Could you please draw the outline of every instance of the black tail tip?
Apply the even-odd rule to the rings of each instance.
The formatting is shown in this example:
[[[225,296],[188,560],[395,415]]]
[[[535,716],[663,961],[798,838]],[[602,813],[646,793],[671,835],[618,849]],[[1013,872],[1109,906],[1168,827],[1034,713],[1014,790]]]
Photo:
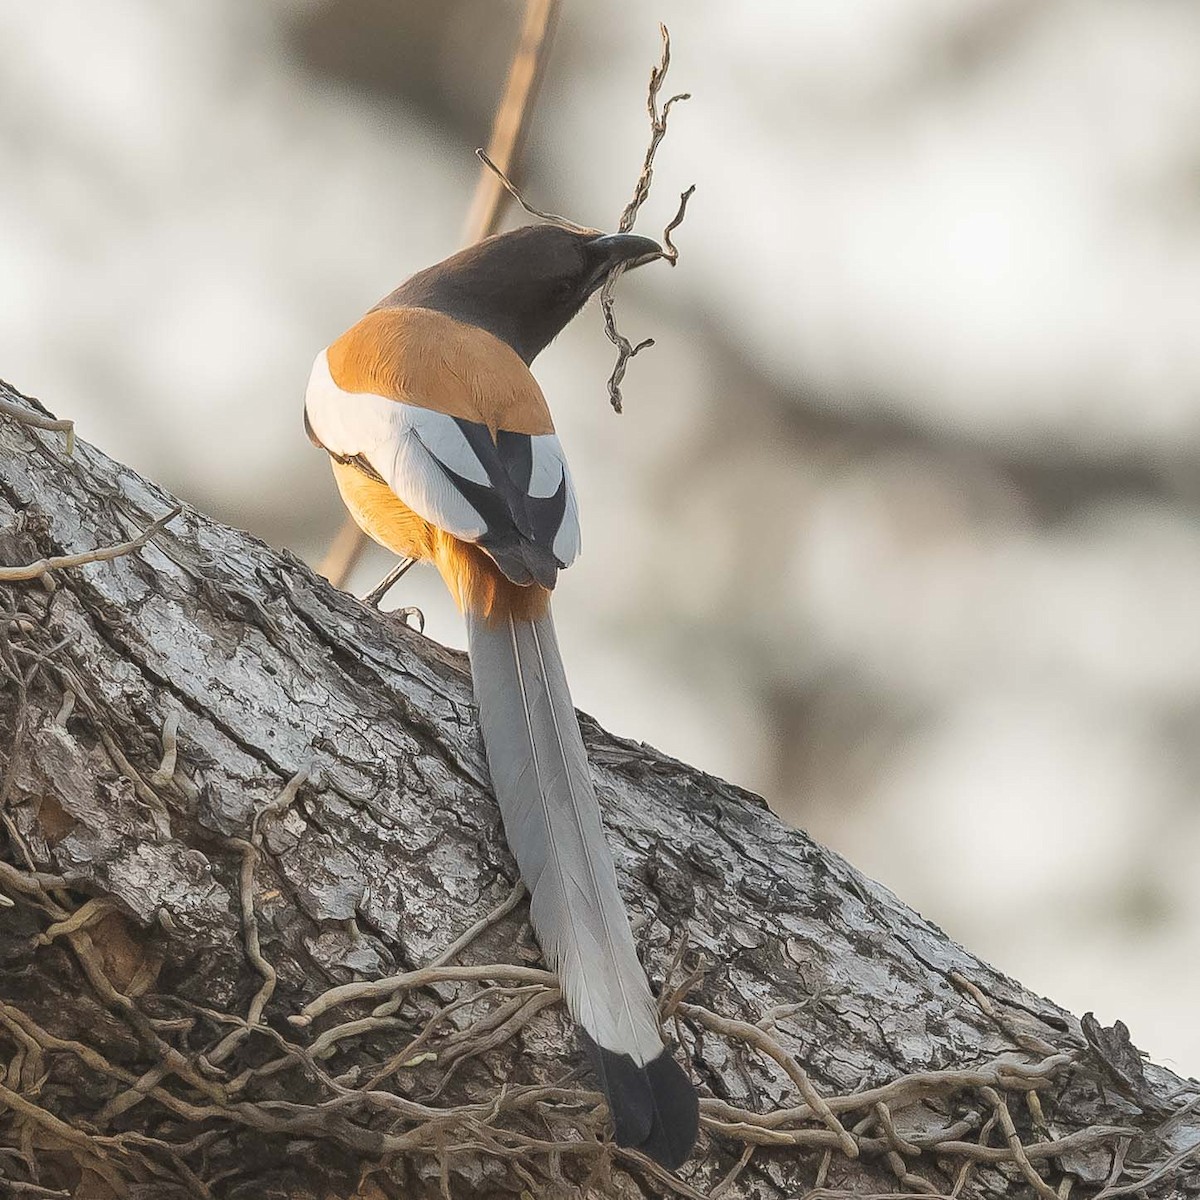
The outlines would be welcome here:
[[[612,1114],[617,1144],[622,1147],[636,1149],[670,1170],[676,1170],[689,1158],[696,1142],[699,1124],[698,1094],[686,1074],[666,1048],[653,1060],[640,1067],[629,1055],[602,1048],[588,1039],[592,1057]]]

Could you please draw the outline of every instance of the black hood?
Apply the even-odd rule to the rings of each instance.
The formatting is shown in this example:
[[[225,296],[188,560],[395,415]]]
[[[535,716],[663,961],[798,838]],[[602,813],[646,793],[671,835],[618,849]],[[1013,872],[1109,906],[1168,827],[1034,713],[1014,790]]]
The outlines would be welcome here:
[[[593,231],[577,231],[548,224],[524,227],[488,238],[411,277],[377,307],[407,306],[429,308],[486,330],[510,345],[528,365],[556,337],[618,264],[634,267],[662,256],[661,246],[650,239],[632,234],[604,234]]]

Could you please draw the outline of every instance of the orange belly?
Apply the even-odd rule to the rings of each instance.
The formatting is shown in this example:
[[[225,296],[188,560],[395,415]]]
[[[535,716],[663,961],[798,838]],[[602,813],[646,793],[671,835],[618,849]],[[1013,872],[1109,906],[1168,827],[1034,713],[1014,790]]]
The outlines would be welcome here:
[[[330,459],[342,500],[358,525],[370,537],[397,555],[434,562],[460,609],[491,621],[511,616],[521,620],[535,620],[547,610],[550,592],[538,585],[520,586],[507,579],[488,555],[476,545],[461,540],[431,524],[404,504],[390,488],[353,466]]]
[[[356,522],[367,535],[397,555],[425,560],[433,557],[433,526],[410,509],[384,484],[372,478],[356,467],[331,459],[332,469],[344,504]]]

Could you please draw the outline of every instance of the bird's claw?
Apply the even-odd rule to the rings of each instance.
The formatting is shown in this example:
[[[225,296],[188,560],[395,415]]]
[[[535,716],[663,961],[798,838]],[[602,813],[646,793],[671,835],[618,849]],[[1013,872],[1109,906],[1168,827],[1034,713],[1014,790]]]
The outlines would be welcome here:
[[[413,606],[406,606],[391,611],[388,615],[397,619],[408,628],[414,629],[419,633],[424,634],[425,618],[422,610]]]

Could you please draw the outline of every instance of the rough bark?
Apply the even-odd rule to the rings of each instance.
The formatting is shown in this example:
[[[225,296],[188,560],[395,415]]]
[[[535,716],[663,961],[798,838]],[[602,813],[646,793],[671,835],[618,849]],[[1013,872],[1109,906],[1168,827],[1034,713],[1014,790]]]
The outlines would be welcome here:
[[[297,560],[187,508],[138,552],[0,587],[0,745],[7,830],[0,865],[0,975],[0,1180],[39,1185],[23,1195],[269,1197],[721,1195],[725,1200],[914,1191],[1003,1196],[1120,1194],[1145,1175],[1152,1195],[1200,1190],[1198,1090],[1139,1057],[1122,1032],[1082,1022],[981,962],[829,850],[781,823],[759,798],[582,720],[611,839],[645,963],[702,1094],[705,1130],[695,1159],[676,1180],[605,1141],[605,1114],[550,978],[540,970],[520,897],[445,964],[442,951],[512,896],[516,876],[487,783],[464,660],[331,588]],[[127,540],[170,509],[174,499],[81,441],[68,459],[61,437],[0,416],[0,560],[9,565]],[[415,980],[331,993],[435,964]],[[1004,880],[982,881],[1003,904]]]

